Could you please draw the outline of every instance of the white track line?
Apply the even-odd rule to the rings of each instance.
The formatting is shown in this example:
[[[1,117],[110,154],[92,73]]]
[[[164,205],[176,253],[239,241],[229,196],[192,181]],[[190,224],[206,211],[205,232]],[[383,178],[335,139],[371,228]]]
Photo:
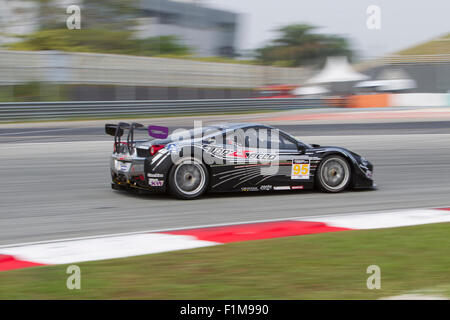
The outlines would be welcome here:
[[[336,217],[346,217],[354,215],[372,215],[389,213],[394,212],[399,213],[404,212],[408,212],[412,210],[423,210],[436,209],[434,208],[413,208],[411,209],[395,209],[388,211],[387,210],[381,211],[373,211],[346,213],[330,214],[306,216],[268,219],[237,221],[224,223],[201,225],[185,226],[181,227],[169,228],[153,229],[129,232],[108,234],[97,235],[81,237],[67,238],[29,242],[15,244],[1,245],[0,249],[28,245],[44,244],[51,243],[73,241],[111,237],[116,237],[140,234],[145,233],[157,233],[181,230],[195,229],[226,226],[270,222],[291,220],[302,221],[318,221],[331,220]]]
[[[197,248],[219,245],[223,243],[204,240],[194,235],[170,234],[167,230],[152,230],[123,234],[107,235],[96,237],[89,237],[43,242],[37,242],[25,244],[0,247],[0,254],[8,256],[6,262],[1,270],[10,270],[11,266],[8,261],[9,256],[26,263],[37,263],[46,265],[65,264],[89,261],[112,259]],[[340,227],[352,230],[386,228],[445,222],[450,222],[450,211],[436,209],[412,209],[381,212],[330,215],[263,220],[232,223],[242,225],[245,230],[245,224],[262,222],[291,220],[321,222],[330,227]],[[178,228],[172,230],[195,229],[231,225],[227,224]],[[260,235],[264,236],[266,231],[262,230]],[[19,264],[17,268],[24,267]],[[162,231],[167,233],[158,233]]]
[[[66,243],[51,243],[17,247],[6,249],[2,249],[1,254],[10,255],[17,259],[43,264],[49,265],[102,260],[121,258],[165,252],[197,248],[219,245],[221,243],[199,240],[194,237],[181,235],[172,235],[159,233],[149,234],[144,233],[134,235],[93,239],[89,239]]]
[[[77,130],[74,128],[66,128],[62,129],[53,129],[45,130],[27,131],[20,132],[6,133],[0,133],[0,137],[1,136],[17,135],[26,134],[43,133],[56,132],[60,131],[64,131]]]

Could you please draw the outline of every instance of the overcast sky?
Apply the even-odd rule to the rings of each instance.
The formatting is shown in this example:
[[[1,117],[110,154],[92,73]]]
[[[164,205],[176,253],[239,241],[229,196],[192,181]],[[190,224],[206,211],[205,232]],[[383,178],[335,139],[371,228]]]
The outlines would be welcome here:
[[[371,57],[391,53],[444,34],[450,32],[450,0],[202,0],[208,6],[230,10],[241,14],[239,37],[237,45],[241,49],[252,49],[262,45],[275,37],[274,29],[287,24],[296,23],[308,23],[322,27],[321,32],[339,34],[349,37],[358,54],[364,57]],[[365,24],[369,16],[366,11],[369,5],[378,5],[381,10],[381,30],[369,30]]]

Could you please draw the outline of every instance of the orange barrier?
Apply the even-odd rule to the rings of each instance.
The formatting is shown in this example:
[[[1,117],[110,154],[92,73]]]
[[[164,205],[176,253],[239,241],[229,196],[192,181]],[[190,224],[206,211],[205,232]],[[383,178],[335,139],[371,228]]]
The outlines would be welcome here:
[[[347,97],[333,97],[331,98],[325,98],[325,103],[327,106],[334,107],[346,107],[348,102],[347,99]]]
[[[347,97],[347,108],[362,108],[385,107],[390,107],[390,94],[372,94],[370,95],[355,95]]]

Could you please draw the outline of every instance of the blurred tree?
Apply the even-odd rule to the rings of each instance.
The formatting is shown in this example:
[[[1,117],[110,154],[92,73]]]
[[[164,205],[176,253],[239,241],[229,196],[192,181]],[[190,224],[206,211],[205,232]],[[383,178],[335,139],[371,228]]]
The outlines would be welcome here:
[[[73,3],[63,2],[56,0],[21,0],[36,3],[39,12],[38,17],[38,25],[40,30],[52,29],[56,29],[64,27],[67,16],[66,9],[70,4],[79,5],[82,10],[82,19],[83,27],[96,29],[101,28],[114,28],[118,30],[127,30],[136,25],[135,19],[139,16],[139,0],[97,0],[93,1],[81,0],[74,0]]]
[[[158,37],[153,37],[142,39],[133,40],[138,43],[139,51],[141,55],[151,56],[162,55],[168,55],[183,56],[192,54],[190,48],[178,42],[177,37],[173,36],[162,36]]]
[[[129,32],[117,31],[112,31],[100,29],[91,29],[71,30],[65,29],[58,29],[42,30],[28,35],[22,36],[23,41],[10,44],[9,48],[16,50],[28,50],[32,51],[49,50],[93,52],[102,52],[123,53],[131,49],[131,45]]]
[[[177,38],[172,36],[155,37],[144,39],[137,39],[134,35],[134,29],[137,24],[137,19],[140,15],[139,6],[139,0],[110,0],[78,1],[81,8],[81,30],[67,30],[65,21],[68,16],[65,9],[55,0],[27,0],[37,2],[39,10],[39,31],[21,37],[22,41],[7,45],[8,48],[15,50],[54,50],[78,52],[89,52],[126,54],[147,56],[166,55],[190,55],[190,49],[179,43]]]
[[[286,26],[277,30],[282,35],[270,44],[257,50],[257,58],[264,64],[291,67],[314,63],[320,63],[328,56],[334,56],[339,55],[351,58],[352,54],[348,41],[344,38],[339,36],[314,33],[317,27],[305,24],[295,24]]]
[[[40,30],[45,29],[62,28],[65,24],[65,20],[66,12],[60,7],[55,5],[55,0],[30,0],[38,3],[38,26]]]
[[[144,39],[133,39],[131,31],[112,31],[104,29],[84,29],[78,30],[56,29],[39,31],[22,37],[23,41],[10,44],[9,48],[15,50],[37,51],[44,50],[55,50],[77,52],[85,52],[108,53],[138,55],[146,56],[167,55],[186,55],[190,53],[189,48],[183,45],[178,43],[176,38],[172,36],[155,37]]]
[[[91,28],[95,29],[102,28],[120,30],[130,30],[137,25],[136,19],[140,17],[139,0],[96,0],[94,1],[84,1],[82,5],[82,20],[84,24],[84,28]]]

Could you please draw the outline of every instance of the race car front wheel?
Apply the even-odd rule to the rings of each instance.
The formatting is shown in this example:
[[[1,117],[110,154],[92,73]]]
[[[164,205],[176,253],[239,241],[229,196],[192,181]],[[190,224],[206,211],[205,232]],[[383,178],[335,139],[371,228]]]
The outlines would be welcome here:
[[[333,193],[340,192],[346,189],[350,183],[351,173],[350,167],[347,161],[342,157],[337,155],[333,155],[323,159],[319,166],[317,170],[316,178],[316,182],[319,189],[325,192],[331,192]]]
[[[209,178],[207,169],[202,162],[196,159],[192,159],[183,159],[174,165],[170,171],[169,182],[169,187],[172,194],[181,199],[194,199],[200,197],[205,191],[208,185]]]

